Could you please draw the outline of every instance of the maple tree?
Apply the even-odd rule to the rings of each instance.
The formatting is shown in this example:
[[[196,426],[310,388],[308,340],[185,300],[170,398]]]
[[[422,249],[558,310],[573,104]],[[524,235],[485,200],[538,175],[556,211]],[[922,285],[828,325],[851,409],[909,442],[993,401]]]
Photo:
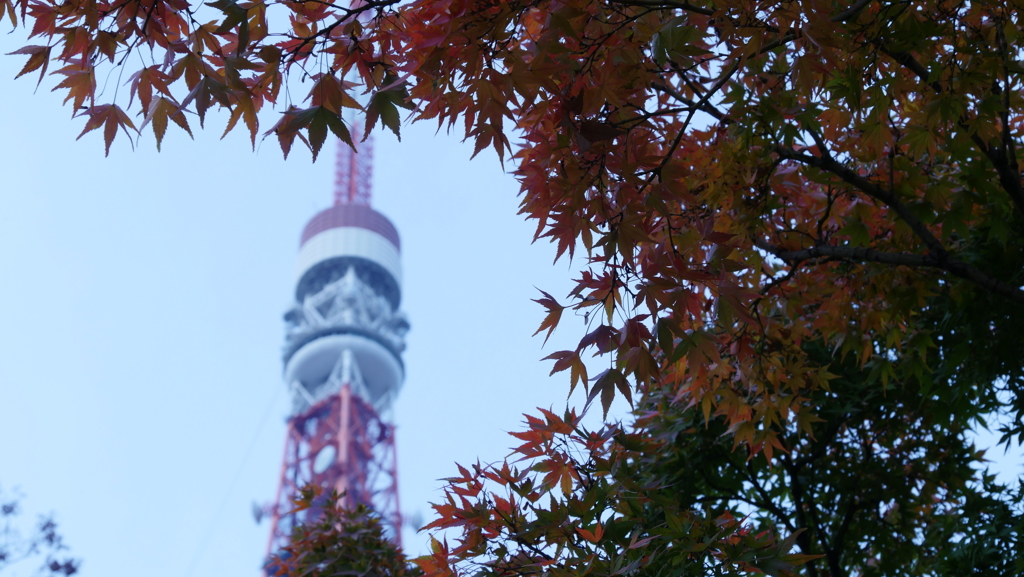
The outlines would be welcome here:
[[[17,490],[5,491],[0,488],[0,574],[16,574],[17,570],[33,566],[34,575],[53,577],[69,577],[78,572],[81,561],[66,554],[67,549],[53,516],[40,516],[34,528],[29,531],[25,531],[19,518],[22,512],[22,497]]]
[[[295,509],[290,513],[305,516],[305,522],[298,523],[293,530],[290,542],[282,551],[275,552],[264,568],[266,575],[285,577],[314,577],[344,575],[365,575],[377,577],[419,577],[422,573],[413,566],[385,533],[381,521],[362,503],[349,510],[343,509],[337,492],[325,493],[318,487],[305,487],[295,501]]]
[[[548,312],[539,329],[550,334],[570,312],[588,327],[577,349],[552,353],[553,367],[606,411],[617,394],[634,403],[635,421],[586,431],[575,412],[529,415],[521,444],[506,462],[459,470],[431,527],[457,532],[419,562],[428,574],[707,574],[739,572],[885,575],[1020,571],[1021,494],[988,475],[969,432],[987,419],[1001,419],[1002,443],[1024,438],[1024,196],[1017,150],[1022,128],[1022,19],[1020,1],[479,0],[214,2],[204,5],[178,0],[0,0],[0,12],[40,41],[15,52],[29,58],[20,74],[52,74],[88,131],[102,128],[107,151],[117,135],[152,130],[158,146],[171,122],[191,134],[193,114],[203,126],[210,108],[227,110],[227,132],[241,123],[253,138],[276,136],[286,156],[297,138],[317,156],[329,134],[352,141],[343,109],[361,109],[371,130],[378,123],[398,134],[403,107],[513,161],[522,186],[522,213],[537,222],[537,235],[583,264],[575,288],[564,303],[545,293],[537,300]],[[127,85],[98,89],[96,78],[114,68],[129,72]],[[305,99],[290,99],[288,87],[309,83]]]

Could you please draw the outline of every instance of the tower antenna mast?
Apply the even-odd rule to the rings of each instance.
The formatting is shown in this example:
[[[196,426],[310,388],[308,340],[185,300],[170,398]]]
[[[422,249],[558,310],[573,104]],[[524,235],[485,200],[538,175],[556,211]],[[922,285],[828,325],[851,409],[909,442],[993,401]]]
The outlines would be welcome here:
[[[334,191],[334,205],[353,204],[369,206],[371,202],[371,193],[373,150],[373,144],[371,136],[363,140],[363,125],[361,121],[357,121],[352,124],[352,136],[353,146],[348,146],[345,142],[338,141],[336,157],[336,169]]]

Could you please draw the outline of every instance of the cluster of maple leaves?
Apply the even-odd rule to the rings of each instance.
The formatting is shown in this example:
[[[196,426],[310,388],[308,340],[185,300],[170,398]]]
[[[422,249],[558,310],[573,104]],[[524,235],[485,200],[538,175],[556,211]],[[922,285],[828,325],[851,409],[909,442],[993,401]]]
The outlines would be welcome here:
[[[465,469],[451,481],[432,527],[461,531],[455,548],[441,542],[420,562],[429,575],[453,575],[469,568],[502,575],[535,572],[624,574],[659,563],[785,573],[816,557],[810,544],[800,556],[786,552],[802,529],[753,531],[731,511],[681,507],[655,478],[645,478],[642,465],[673,442],[650,434],[663,407],[696,412],[706,424],[718,423],[734,449],[767,462],[800,450],[792,439],[815,438],[838,360],[853,359],[867,382],[882,388],[913,382],[926,396],[958,375],[983,375],[965,385],[991,409],[995,381],[1018,383],[1017,365],[967,371],[953,340],[995,338],[1010,313],[975,326],[933,315],[938,298],[960,312],[979,294],[1000,311],[1024,305],[1021,248],[1024,196],[1017,150],[1022,128],[1023,20],[1016,2],[772,0],[419,0],[213,2],[202,6],[180,0],[0,0],[0,15],[27,26],[38,42],[15,52],[29,57],[21,74],[53,74],[88,132],[102,127],[107,150],[117,134],[151,127],[159,146],[170,122],[191,133],[189,118],[218,107],[229,111],[226,132],[242,122],[255,143],[267,116],[286,156],[297,138],[317,156],[330,132],[351,143],[344,108],[362,110],[370,131],[378,122],[398,134],[402,107],[514,162],[522,188],[522,211],[562,254],[584,263],[566,304],[546,293],[538,301],[548,311],[540,330],[554,331],[567,309],[584,318],[588,328],[578,347],[548,357],[606,411],[617,393],[647,410],[634,425],[583,432],[574,413],[529,417],[513,462]],[[97,89],[97,76],[108,67],[129,71],[127,86]],[[289,87],[309,82],[305,99],[291,101]],[[588,355],[609,367],[599,375],[587,374]],[[947,488],[922,484],[940,502]],[[650,525],[651,502],[666,512]]]
[[[366,111],[371,128],[378,117],[397,133],[399,125],[398,107],[408,107],[403,89],[388,74],[393,66],[377,59],[369,42],[364,39],[360,15],[398,3],[394,0],[365,3],[353,8],[342,2],[239,2],[220,0],[206,4],[209,10],[185,0],[44,2],[28,0],[3,0],[0,4],[0,17],[31,25],[30,37],[44,40],[44,44],[29,45],[11,53],[30,56],[18,76],[38,72],[41,84],[52,63],[60,67],[50,73],[60,79],[52,89],[64,91],[76,114],[86,119],[82,135],[102,127],[107,153],[119,130],[131,138],[150,125],[159,148],[170,121],[192,135],[189,117],[196,114],[202,127],[211,106],[229,110],[225,134],[242,121],[254,142],[260,132],[259,113],[269,105],[281,109],[279,121],[265,134],[276,134],[286,156],[296,136],[313,149],[314,156],[319,152],[329,131],[351,144],[351,133],[341,117],[344,108],[362,108],[350,94],[354,84],[341,79],[355,70],[376,91]],[[313,88],[299,106],[287,99],[279,104],[282,87],[293,69],[312,80]],[[274,33],[268,25],[268,8],[285,7],[291,26]],[[97,89],[97,78],[116,68],[119,82],[125,69],[132,69],[125,86]],[[332,53],[336,56],[326,66],[319,57]]]

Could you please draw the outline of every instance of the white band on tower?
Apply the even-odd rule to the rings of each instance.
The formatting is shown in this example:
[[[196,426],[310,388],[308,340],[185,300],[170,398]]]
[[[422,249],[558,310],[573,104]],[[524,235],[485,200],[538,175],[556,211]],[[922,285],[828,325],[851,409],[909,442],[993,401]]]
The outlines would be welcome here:
[[[401,286],[402,275],[399,251],[392,242],[377,232],[360,227],[341,227],[324,230],[312,237],[301,247],[298,257],[296,280],[301,280],[308,271],[321,262],[336,258],[351,257],[360,258],[376,263],[391,275],[398,286]]]

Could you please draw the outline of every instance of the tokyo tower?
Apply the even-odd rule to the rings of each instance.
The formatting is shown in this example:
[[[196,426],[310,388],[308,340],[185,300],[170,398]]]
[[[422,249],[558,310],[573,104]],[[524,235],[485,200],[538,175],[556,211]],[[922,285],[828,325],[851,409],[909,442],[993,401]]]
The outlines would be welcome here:
[[[292,400],[278,490],[274,503],[267,510],[272,522],[268,555],[286,546],[293,527],[304,520],[291,513],[291,500],[304,485],[315,485],[344,494],[342,505],[349,508],[361,503],[369,506],[379,515],[389,535],[398,544],[402,525],[397,484],[395,429],[389,416],[391,404],[405,379],[402,355],[409,324],[400,309],[401,287],[400,238],[392,222],[370,207],[372,143],[354,132],[355,149],[339,142],[333,206],[313,216],[301,234],[293,307],[285,313],[284,380],[291,393]]]

